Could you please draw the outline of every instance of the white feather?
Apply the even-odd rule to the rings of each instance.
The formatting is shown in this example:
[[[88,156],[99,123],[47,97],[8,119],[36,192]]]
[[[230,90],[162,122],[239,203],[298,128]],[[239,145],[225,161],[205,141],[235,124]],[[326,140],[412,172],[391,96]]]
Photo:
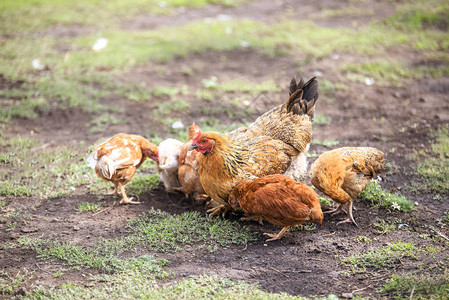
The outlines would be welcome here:
[[[161,180],[162,180],[167,191],[172,191],[174,187],[179,187],[180,185],[177,179],[178,158],[181,148],[184,143],[175,139],[167,139],[160,143],[158,148],[160,165],[159,166],[159,173]]]
[[[107,178],[111,179],[112,177],[115,173],[117,167],[117,163],[113,160],[107,156],[102,156],[98,162],[97,165],[104,177]]]
[[[97,161],[94,157],[94,156],[96,152],[92,152],[87,159],[87,162],[88,166],[94,169],[97,163]]]

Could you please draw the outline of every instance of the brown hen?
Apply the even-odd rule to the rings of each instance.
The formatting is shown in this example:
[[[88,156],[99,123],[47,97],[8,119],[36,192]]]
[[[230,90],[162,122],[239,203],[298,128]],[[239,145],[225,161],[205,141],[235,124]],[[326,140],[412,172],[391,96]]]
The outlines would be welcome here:
[[[158,163],[158,151],[157,146],[151,143],[146,139],[139,135],[123,134],[117,134],[104,142],[98,146],[88,159],[90,165],[95,168],[96,174],[101,178],[114,184],[115,188],[112,194],[117,195],[119,188],[122,195],[121,204],[138,204],[141,202],[132,201],[132,198],[128,198],[125,192],[125,186],[133,177],[137,169],[145,160],[148,157],[154,160]]]
[[[345,147],[325,152],[319,156],[317,160],[311,165],[310,175],[312,184],[319,190],[340,204],[337,209],[324,212],[327,213],[337,213],[343,211],[343,206],[348,202],[348,218],[342,221],[337,223],[337,225],[342,223],[351,222],[357,226],[352,213],[353,206],[353,202],[359,193],[364,190],[374,176],[383,170],[384,166],[384,153],[377,149],[369,147]]]
[[[301,80],[298,85],[294,78],[291,83],[290,98],[283,104],[274,108],[261,116],[247,128],[237,130],[226,135],[215,132],[200,133],[193,141],[190,149],[196,149],[200,152],[198,160],[200,180],[205,192],[214,200],[221,205],[208,211],[213,215],[228,211],[230,207],[227,202],[229,194],[234,187],[243,180],[250,180],[272,174],[281,174],[286,173],[296,179],[305,176],[306,170],[305,154],[311,141],[311,133],[312,129],[311,120],[314,110],[314,105],[318,96],[318,83],[314,77],[306,83]]]
[[[196,202],[204,202],[208,197],[203,188],[201,184],[199,175],[198,170],[198,160],[199,152],[191,150],[189,148],[193,140],[198,134],[201,130],[199,126],[194,123],[188,128],[188,142],[183,145],[180,152],[178,160],[178,179],[182,187],[179,190],[184,193],[187,199],[191,194]]]
[[[272,241],[281,238],[291,226],[300,225],[307,221],[314,222],[322,226],[323,216],[318,195],[313,190],[313,189],[302,183],[296,181],[285,175],[276,174],[256,179],[250,182],[242,182],[235,187],[229,196],[229,203],[235,210],[239,206],[245,213],[259,217],[275,225],[283,226],[283,228],[278,234],[263,233],[271,238],[266,241]]]

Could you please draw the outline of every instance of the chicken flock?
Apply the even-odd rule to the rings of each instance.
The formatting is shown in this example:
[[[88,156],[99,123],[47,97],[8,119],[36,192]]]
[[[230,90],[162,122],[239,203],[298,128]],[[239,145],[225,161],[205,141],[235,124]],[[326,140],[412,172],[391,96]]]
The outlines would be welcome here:
[[[308,172],[307,152],[311,143],[312,127],[316,102],[319,96],[318,83],[315,77],[306,82],[291,80],[288,99],[282,104],[261,115],[250,125],[227,133],[211,132],[202,132],[200,126],[193,124],[188,128],[188,141],[184,142],[173,139],[167,139],[156,146],[143,137],[129,134],[118,134],[101,143],[87,160],[99,177],[114,184],[115,188],[113,194],[121,193],[122,197],[120,204],[139,204],[126,196],[125,185],[131,180],[137,169],[147,157],[154,160],[157,165],[160,178],[167,192],[181,192],[199,202],[214,206],[207,211],[212,216],[220,214],[224,216],[230,211],[241,209],[246,215],[243,220],[265,221],[283,228],[278,234],[264,233],[269,237],[268,241],[280,239],[290,227],[300,225],[306,222],[314,222],[321,226],[323,221],[323,215],[318,194],[304,183],[308,177],[315,188],[338,203],[339,207],[323,214],[344,212],[348,214],[348,218],[338,223],[350,222],[357,226],[352,212],[354,199],[384,167],[384,154],[377,149],[369,147],[344,147],[325,152],[316,159]],[[342,208],[348,203],[347,212]]]

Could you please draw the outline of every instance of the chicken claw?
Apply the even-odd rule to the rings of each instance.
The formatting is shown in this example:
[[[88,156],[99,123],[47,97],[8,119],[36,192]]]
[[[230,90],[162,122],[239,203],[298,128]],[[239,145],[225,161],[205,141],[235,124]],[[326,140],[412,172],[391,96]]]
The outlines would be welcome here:
[[[344,204],[340,204],[336,209],[326,210],[328,211],[323,212],[323,214],[329,214],[333,215],[343,212],[347,214],[347,213],[343,208]]]
[[[231,207],[226,205],[221,204],[221,205],[214,207],[206,211],[208,214],[209,212],[209,217],[212,217],[219,214],[222,214],[222,217],[225,217],[227,213],[231,210]]]
[[[336,225],[338,225],[344,223],[352,223],[356,226],[358,227],[358,225],[355,220],[352,213],[353,207],[353,200],[349,201],[348,208],[349,213],[348,214],[349,217],[346,219],[337,223]]]
[[[133,197],[129,198],[122,198],[122,201],[121,199],[120,204],[141,204],[141,202],[137,201],[132,201]]]
[[[127,196],[125,192],[125,187],[124,185],[120,185],[120,189],[123,196],[123,197],[120,202],[120,204],[140,204],[140,202],[136,201],[132,201],[133,197],[129,198]]]
[[[283,236],[290,227],[291,226],[285,226],[279,233],[275,234],[267,233],[262,233],[265,235],[269,237],[271,238],[269,239],[267,239],[266,242],[277,240],[283,237]]]

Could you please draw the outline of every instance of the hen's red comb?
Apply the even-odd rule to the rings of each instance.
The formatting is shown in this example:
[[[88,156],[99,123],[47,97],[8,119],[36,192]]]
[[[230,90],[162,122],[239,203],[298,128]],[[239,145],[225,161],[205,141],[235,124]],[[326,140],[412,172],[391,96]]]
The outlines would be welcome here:
[[[199,130],[197,136],[194,138],[192,143],[197,143],[198,139],[202,134],[201,130]]]

